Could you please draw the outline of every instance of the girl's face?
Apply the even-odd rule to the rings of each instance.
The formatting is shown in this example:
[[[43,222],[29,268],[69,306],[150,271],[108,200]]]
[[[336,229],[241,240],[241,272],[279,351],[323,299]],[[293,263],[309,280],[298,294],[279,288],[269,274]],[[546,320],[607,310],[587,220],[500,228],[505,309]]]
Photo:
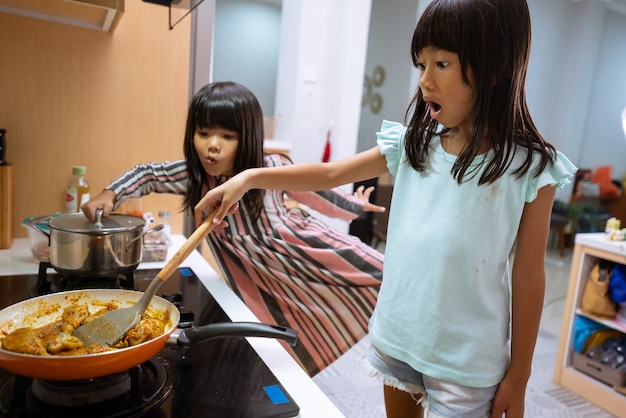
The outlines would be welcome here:
[[[475,96],[472,87],[464,83],[462,77],[462,70],[458,54],[434,47],[429,46],[422,49],[418,56],[418,63],[417,67],[420,72],[419,85],[424,99],[430,108],[430,116],[444,126],[448,128],[469,132],[472,126],[472,113],[475,102]],[[470,68],[467,74],[471,84],[473,84],[473,76]]]
[[[194,147],[204,169],[209,176],[230,176],[233,172],[233,168],[238,146],[239,138],[236,132],[220,128],[201,128],[197,127],[194,136]]]

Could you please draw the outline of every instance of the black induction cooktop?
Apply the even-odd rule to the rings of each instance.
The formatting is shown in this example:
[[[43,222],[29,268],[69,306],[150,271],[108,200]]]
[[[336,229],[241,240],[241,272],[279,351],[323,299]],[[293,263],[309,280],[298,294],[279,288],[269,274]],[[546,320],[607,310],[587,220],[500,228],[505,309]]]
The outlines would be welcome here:
[[[188,348],[166,347],[147,365],[147,369],[153,369],[152,362],[163,366],[167,375],[168,389],[162,397],[166,398],[137,409],[128,408],[122,411],[108,412],[107,407],[94,408],[88,412],[91,417],[130,417],[139,416],[151,418],[183,417],[268,418],[294,417],[299,415],[299,407],[247,341],[240,338],[227,338],[207,341]],[[229,318],[190,268],[179,268],[160,288],[158,294],[166,297],[181,309],[181,325],[192,321],[197,325],[219,322],[230,322]],[[12,400],[15,386],[29,391],[31,379],[15,376],[0,367],[0,417],[47,417],[68,416],[73,409],[43,408],[34,409],[25,402]],[[0,276],[0,309],[29,297],[29,292],[37,283],[37,275]],[[159,270],[149,270],[135,270],[134,275],[135,288],[143,291]]]

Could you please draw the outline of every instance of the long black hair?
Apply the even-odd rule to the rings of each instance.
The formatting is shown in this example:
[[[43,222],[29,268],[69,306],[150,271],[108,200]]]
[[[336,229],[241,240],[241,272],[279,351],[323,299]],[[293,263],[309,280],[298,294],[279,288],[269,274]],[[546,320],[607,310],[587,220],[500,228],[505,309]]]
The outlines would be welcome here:
[[[542,137],[531,118],[526,101],[525,83],[530,52],[531,34],[530,14],[525,0],[434,0],[426,8],[415,29],[411,46],[412,63],[417,67],[418,56],[424,47],[431,46],[455,53],[459,56],[464,84],[470,85],[468,69],[472,70],[474,77],[473,90],[476,96],[471,137],[457,158],[450,172],[460,184],[468,174],[472,178],[476,173],[470,167],[473,160],[478,154],[482,141],[486,140],[494,155],[494,159],[482,161],[479,184],[491,183],[503,175],[510,165],[517,145],[529,150],[526,160],[513,172],[520,177],[530,169],[534,152],[539,152],[540,160],[535,176],[539,174],[549,163],[553,163],[556,155],[556,149]],[[431,118],[428,106],[423,99],[422,92],[419,87],[406,113],[408,124],[405,147],[409,164],[418,171],[424,170],[430,143],[435,136],[445,133],[450,129],[439,130],[437,121]]]
[[[190,105],[187,118],[184,142],[184,153],[188,172],[189,186],[185,195],[183,204],[185,209],[193,209],[202,197],[203,186],[207,184],[207,175],[194,148],[194,134],[198,128],[220,128],[237,132],[239,140],[233,168],[233,175],[249,168],[263,167],[263,147],[264,133],[262,109],[255,95],[244,86],[233,82],[217,82],[206,85],[195,94]],[[257,219],[261,210],[264,191],[259,189],[247,191],[242,200],[253,220]]]

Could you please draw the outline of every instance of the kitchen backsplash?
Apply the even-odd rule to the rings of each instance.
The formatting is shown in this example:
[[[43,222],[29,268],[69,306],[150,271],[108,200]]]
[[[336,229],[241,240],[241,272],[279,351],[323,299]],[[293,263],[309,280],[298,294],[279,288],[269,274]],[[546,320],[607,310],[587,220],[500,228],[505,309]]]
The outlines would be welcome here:
[[[0,125],[6,129],[11,141],[6,158],[13,163],[12,229],[14,237],[26,237],[27,231],[20,226],[23,218],[63,211],[67,175],[73,165],[88,166],[91,191],[93,197],[113,179],[135,164],[151,161],[175,160],[183,156],[182,146],[189,91],[188,83],[190,32],[190,18],[178,24],[174,30],[169,31],[167,9],[142,2],[127,1],[123,17],[113,33],[92,30],[0,13],[0,41],[2,76],[0,80]],[[179,197],[154,195],[145,199],[145,210],[157,213],[163,209],[173,212],[172,228],[174,233],[182,232],[182,216],[179,212],[181,201]]]

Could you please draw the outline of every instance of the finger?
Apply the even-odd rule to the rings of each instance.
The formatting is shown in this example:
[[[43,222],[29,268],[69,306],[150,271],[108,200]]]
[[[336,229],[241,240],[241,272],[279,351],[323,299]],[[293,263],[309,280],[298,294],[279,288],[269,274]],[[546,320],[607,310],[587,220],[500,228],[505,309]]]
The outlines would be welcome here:
[[[493,408],[492,411],[490,418],[500,418],[504,417],[506,412],[506,408],[503,407],[494,402]]]
[[[228,209],[226,210],[223,209],[222,204],[220,204],[214,208],[210,211],[204,211],[202,215],[202,219],[205,220],[210,217],[214,225],[228,226],[228,223],[223,219],[228,215],[234,213],[238,208],[238,202]]]
[[[221,225],[223,222],[224,217],[227,215],[227,211],[225,212],[219,205],[212,213],[207,216],[212,216],[212,221],[214,225]]]
[[[95,217],[90,209],[91,208],[84,207],[86,208],[81,207],[85,216],[89,221],[93,222],[95,221]]]
[[[112,211],[112,207],[108,205],[102,205],[101,209],[103,210],[103,217],[109,216],[110,215]],[[93,211],[93,215],[95,218],[95,215],[97,208],[94,208]]]
[[[495,409],[492,411],[491,418],[501,418],[506,416],[505,413],[506,412],[502,409],[498,409],[498,410]]]
[[[227,213],[229,215],[231,215],[238,211],[239,207],[239,202],[235,202],[229,209]]]
[[[196,226],[196,227],[200,225],[204,219],[206,215],[205,216],[204,208],[197,205],[194,209],[194,222]]]

